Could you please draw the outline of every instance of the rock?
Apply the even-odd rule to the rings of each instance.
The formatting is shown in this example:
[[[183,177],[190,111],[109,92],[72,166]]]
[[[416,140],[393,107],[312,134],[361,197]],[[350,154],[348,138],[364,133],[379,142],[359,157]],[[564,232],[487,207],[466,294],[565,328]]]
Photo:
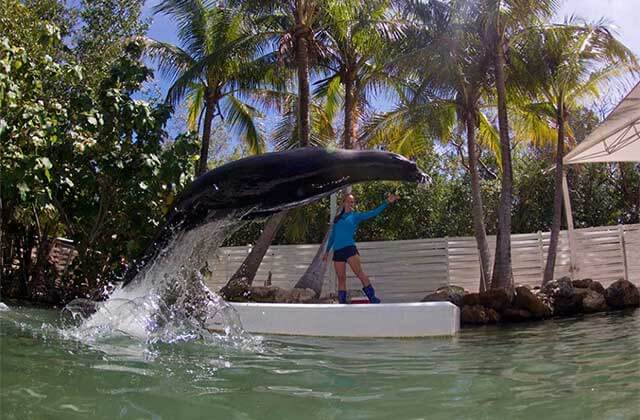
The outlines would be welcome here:
[[[250,287],[245,279],[235,279],[237,280],[232,280],[220,290],[220,293],[223,298],[228,301],[241,302],[248,301],[250,293]]]
[[[480,305],[476,305],[472,306],[463,306],[461,311],[460,318],[462,324],[482,325],[487,323],[487,315],[484,307]]]
[[[480,304],[488,308],[494,308],[497,312],[501,312],[504,308],[510,305],[513,300],[514,296],[513,292],[509,291],[506,289],[491,289],[486,291],[479,294]]]
[[[545,284],[541,289],[541,293],[554,297],[561,296],[569,297],[574,295],[575,293],[574,287],[570,278],[568,277],[563,277],[559,279],[551,281]]]
[[[276,293],[275,298],[275,302],[280,303],[291,303],[289,302],[290,296],[290,290],[283,289],[279,289]]]
[[[462,324],[481,325],[490,324],[494,324],[500,321],[501,317],[498,312],[491,308],[486,308],[480,305],[475,305],[471,306],[467,305],[462,307],[460,318]]]
[[[640,306],[640,293],[635,285],[628,281],[623,279],[619,279],[608,287],[605,292],[605,298],[607,305],[614,309],[619,309],[627,307],[635,307]]]
[[[564,277],[557,280],[551,281],[544,285],[543,286],[540,293],[546,295],[555,315],[573,315],[582,311],[582,296],[577,294],[569,277]]]
[[[279,287],[269,286],[253,286],[250,290],[250,295],[249,299],[256,302],[271,303],[276,301],[276,297],[281,290]]]
[[[468,293],[463,295],[463,306],[472,306],[479,305],[480,303],[479,293]]]
[[[312,289],[306,288],[295,288],[291,290],[291,297],[292,303],[308,303],[315,300],[316,296],[316,292]]]
[[[504,310],[501,315],[503,320],[514,322],[519,322],[529,320],[532,318],[532,313],[525,309],[522,309],[509,307]]]
[[[589,288],[592,290],[604,295],[605,293],[605,289],[600,282],[596,281],[593,281],[590,286]]]
[[[582,303],[583,312],[588,313],[599,312],[607,310],[607,306],[606,301],[604,296],[596,291],[587,288],[587,292],[583,298]]]
[[[588,288],[581,288],[575,287],[574,290],[576,295],[582,300],[591,290]]]
[[[537,318],[546,318],[552,315],[552,308],[547,304],[538,296],[525,286],[518,286],[515,290],[515,296],[512,304],[515,309],[525,310],[529,313],[530,317]]]
[[[569,296],[557,296],[553,301],[553,313],[556,315],[574,315],[580,313],[582,309],[582,301],[581,297],[576,294]]]
[[[594,280],[588,278],[586,279],[580,279],[574,280],[573,279],[572,284],[574,288],[582,288],[589,289]]]
[[[275,293],[275,302],[280,303],[308,303],[315,300],[316,294],[312,289],[307,289],[295,288],[290,290],[280,289]]]
[[[605,289],[600,282],[588,278],[584,279],[573,280],[572,283],[573,287],[577,289],[589,289],[604,294]]]
[[[501,316],[498,312],[491,308],[485,308],[485,312],[487,321],[488,324],[492,324],[497,323],[501,320]]]
[[[462,287],[456,286],[446,286],[438,289],[433,293],[426,296],[421,300],[422,302],[443,301],[448,301],[454,304],[459,307],[463,307],[463,299],[465,291]]]
[[[245,302],[278,303],[307,303],[315,300],[316,294],[312,289],[293,289],[289,290],[274,286],[248,286],[245,281],[234,281],[224,287],[221,291],[225,300],[237,302]]]

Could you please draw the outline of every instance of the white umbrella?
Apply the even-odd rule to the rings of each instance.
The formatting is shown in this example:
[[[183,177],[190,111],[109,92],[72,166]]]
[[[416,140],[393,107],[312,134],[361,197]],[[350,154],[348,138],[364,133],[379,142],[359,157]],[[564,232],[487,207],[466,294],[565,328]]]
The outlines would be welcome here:
[[[574,149],[563,158],[564,165],[584,163],[603,162],[640,161],[640,82],[631,91],[614,109],[596,129],[592,132]],[[578,271],[575,245],[573,219],[565,171],[563,175],[563,194],[566,211],[569,239],[572,277]],[[628,277],[625,263],[625,277]]]
[[[631,91],[615,108],[599,126],[591,133],[573,150],[564,157],[563,161],[565,165],[581,163],[600,162],[640,161],[640,82]]]

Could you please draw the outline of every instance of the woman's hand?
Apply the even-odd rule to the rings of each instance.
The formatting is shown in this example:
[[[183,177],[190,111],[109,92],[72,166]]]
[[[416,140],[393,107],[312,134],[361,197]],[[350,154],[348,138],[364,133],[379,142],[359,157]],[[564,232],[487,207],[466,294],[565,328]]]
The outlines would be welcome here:
[[[327,252],[326,251],[323,257],[323,261],[327,262],[326,261],[328,260],[328,257],[329,253]]]
[[[391,193],[387,195],[387,201],[390,205],[391,204],[396,201],[400,198],[398,195]]]

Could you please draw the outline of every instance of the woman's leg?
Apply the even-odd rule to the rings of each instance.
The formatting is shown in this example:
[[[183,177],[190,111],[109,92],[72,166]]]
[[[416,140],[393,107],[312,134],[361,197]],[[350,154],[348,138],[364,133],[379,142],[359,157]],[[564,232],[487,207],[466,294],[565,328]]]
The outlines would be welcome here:
[[[364,272],[361,265],[360,256],[357,254],[350,257],[347,261],[351,269],[354,273],[359,279],[364,287],[370,286],[370,281],[368,277]]]
[[[346,263],[342,261],[334,261],[334,265],[338,281],[338,289],[339,303],[346,303]]]
[[[368,277],[364,272],[360,260],[360,256],[357,254],[349,258],[347,261],[352,270],[360,280],[363,286],[362,290],[368,298],[371,303],[380,303],[380,299],[376,297],[374,288],[372,286]]]

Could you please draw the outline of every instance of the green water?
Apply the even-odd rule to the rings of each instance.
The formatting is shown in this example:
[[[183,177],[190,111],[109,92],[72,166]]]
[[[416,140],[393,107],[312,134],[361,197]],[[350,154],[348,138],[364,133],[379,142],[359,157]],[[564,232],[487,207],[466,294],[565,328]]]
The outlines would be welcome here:
[[[14,307],[8,312],[0,312],[0,419],[148,418],[169,419],[412,419],[640,419],[640,310],[506,327],[463,330],[457,337],[448,339],[342,339],[269,336],[243,347],[197,341],[169,344],[147,345],[121,337],[90,345],[62,337],[55,327],[60,322],[58,312]]]

